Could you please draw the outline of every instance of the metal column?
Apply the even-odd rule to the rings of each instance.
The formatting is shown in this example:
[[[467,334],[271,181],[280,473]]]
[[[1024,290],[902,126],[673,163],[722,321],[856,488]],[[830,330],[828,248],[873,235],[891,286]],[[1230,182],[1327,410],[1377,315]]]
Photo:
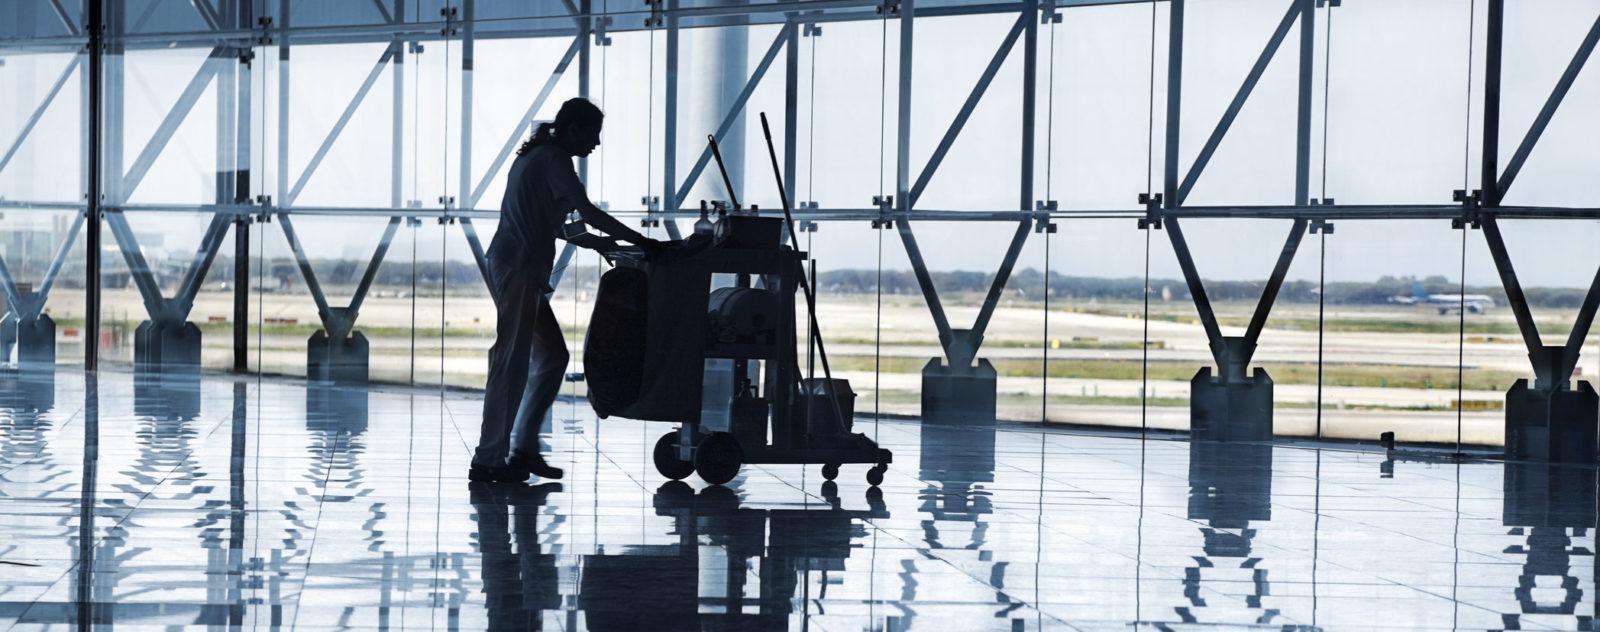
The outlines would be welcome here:
[[[102,187],[103,161],[102,151],[103,85],[106,22],[101,0],[85,0],[88,32],[87,57],[88,67],[85,103],[88,114],[85,122],[87,175],[86,198],[87,227],[85,235],[85,369],[92,373],[98,368],[101,304],[100,300],[101,236],[100,208],[103,197]],[[124,9],[120,3],[114,3],[113,12],[120,12]]]

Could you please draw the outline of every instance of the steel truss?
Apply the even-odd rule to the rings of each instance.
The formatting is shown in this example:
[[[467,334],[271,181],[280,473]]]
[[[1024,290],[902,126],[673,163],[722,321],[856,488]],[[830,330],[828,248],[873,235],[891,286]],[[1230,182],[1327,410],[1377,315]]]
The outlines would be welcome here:
[[[38,289],[22,293],[0,260],[0,281],[12,318],[38,314],[77,234],[87,226],[89,275],[99,278],[99,220],[112,232],[152,319],[186,320],[201,281],[232,226],[239,264],[248,264],[248,230],[256,221],[278,221],[329,334],[347,334],[402,219],[432,218],[459,227],[487,280],[482,241],[472,220],[497,218],[482,200],[560,80],[577,64],[581,95],[589,93],[592,49],[609,44],[608,33],[649,30],[664,36],[663,152],[658,204],[647,194],[638,208],[612,208],[619,215],[659,221],[676,237],[682,204],[709,164],[709,150],[702,152],[679,179],[679,38],[684,29],[765,24],[780,27],[712,135],[726,137],[783,52],[785,182],[794,194],[800,33],[828,22],[890,20],[899,30],[895,195],[858,208],[797,208],[795,217],[809,221],[869,221],[900,236],[940,338],[946,361],[970,366],[1029,233],[1053,230],[1055,220],[1127,217],[1147,229],[1163,229],[1173,247],[1217,364],[1248,364],[1303,235],[1336,220],[1449,219],[1464,228],[1482,228],[1531,352],[1540,343],[1498,228],[1499,218],[1600,219],[1600,208],[1504,205],[1503,200],[1600,40],[1600,19],[1594,23],[1502,171],[1499,165],[1499,106],[1504,0],[1490,0],[1487,36],[1481,192],[1460,192],[1454,205],[1340,205],[1310,198],[1313,44],[1317,12],[1336,11],[1338,2],[1283,0],[1281,17],[1191,165],[1179,165],[1185,0],[1158,0],[1168,6],[1163,190],[1141,194],[1145,209],[1062,210],[1034,196],[1034,154],[1038,24],[1059,20],[1077,6],[1147,3],[1151,0],[1032,0],[918,7],[915,0],[806,0],[776,4],[681,5],[675,0],[651,0],[640,10],[596,12],[588,1],[563,0],[558,14],[479,20],[476,0],[454,0],[440,16],[407,16],[403,0],[373,0],[375,23],[295,26],[289,2],[279,2],[277,16],[259,15],[257,4],[244,0],[196,0],[189,4],[206,28],[190,32],[152,33],[129,27],[122,3],[74,8],[49,0],[66,34],[0,40],[0,53],[77,52],[0,156],[3,171],[74,72],[86,86],[85,115],[92,138],[108,129],[105,151],[91,141],[85,173],[92,195],[84,204],[0,200],[0,208],[64,210],[79,214]],[[1298,31],[1295,192],[1292,204],[1264,206],[1203,206],[1184,203],[1292,31]],[[921,207],[923,193],[1019,40],[1023,57],[1019,195],[1016,206],[977,212]],[[436,40],[460,44],[458,187],[462,199],[443,195],[436,206],[405,200],[401,189],[404,140],[404,62],[411,48]],[[997,14],[1016,16],[930,156],[915,172],[910,146],[917,18]],[[1223,337],[1183,232],[1183,221],[1201,218],[1285,219],[1290,229],[1244,337],[1233,344]],[[492,161],[475,171],[471,158],[474,42],[479,39],[572,38]],[[392,188],[388,207],[335,207],[299,204],[297,200],[386,67],[393,76]],[[301,45],[365,42],[388,44],[303,168],[292,180],[287,157],[291,51]],[[1016,228],[974,323],[965,330],[951,324],[917,241],[915,223],[950,221],[1016,222]],[[133,204],[130,199],[202,94],[214,85],[218,92],[217,196],[213,204]],[[151,138],[126,169],[121,165],[122,56],[126,51],[176,46],[210,50]],[[294,229],[295,216],[381,217],[389,220],[356,293],[345,308],[329,305]],[[174,297],[164,298],[127,222],[128,213],[157,212],[207,213],[212,218],[188,272]],[[277,48],[279,101],[276,143],[276,187],[251,179],[251,61],[257,48]],[[1586,330],[1600,302],[1599,272],[1574,331]],[[564,250],[551,284],[558,283],[573,253]],[[242,369],[245,340],[236,328],[236,366]],[[98,296],[91,296],[90,338],[98,322]],[[1569,378],[1577,349],[1561,366]]]

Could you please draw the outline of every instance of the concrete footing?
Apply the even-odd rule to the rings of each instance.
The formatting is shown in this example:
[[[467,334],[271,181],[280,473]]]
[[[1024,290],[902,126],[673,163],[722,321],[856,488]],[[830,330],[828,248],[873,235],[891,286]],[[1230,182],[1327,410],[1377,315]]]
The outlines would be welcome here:
[[[1535,388],[1525,379],[1519,379],[1507,393],[1505,412],[1505,454],[1507,459],[1565,463],[1595,463],[1597,459],[1597,426],[1600,422],[1600,396],[1589,382],[1578,380],[1575,388]]]
[[[1211,367],[1202,367],[1191,381],[1190,405],[1192,438],[1199,441],[1271,441],[1273,437],[1273,381],[1264,369],[1257,367],[1248,379],[1231,381],[1213,375]]]
[[[997,405],[997,372],[989,360],[979,359],[976,366],[970,367],[948,365],[937,357],[927,363],[922,372],[921,410],[924,424],[972,425],[995,425]]]
[[[198,372],[201,362],[201,331],[193,322],[144,321],[135,329],[134,362],[136,372],[146,370],[168,372],[178,369],[191,369]]]
[[[342,340],[331,340],[324,330],[319,330],[308,339],[307,364],[307,379],[346,385],[368,383],[370,344],[361,332],[353,332]]]

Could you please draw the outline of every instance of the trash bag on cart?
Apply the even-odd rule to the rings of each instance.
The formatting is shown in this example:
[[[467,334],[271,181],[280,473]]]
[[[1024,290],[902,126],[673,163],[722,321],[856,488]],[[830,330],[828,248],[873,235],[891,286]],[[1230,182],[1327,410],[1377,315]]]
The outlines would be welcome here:
[[[597,414],[602,418],[621,413],[638,401],[643,384],[648,324],[648,276],[642,269],[619,266],[608,271],[601,277],[593,311],[584,342],[584,370],[591,403]]]

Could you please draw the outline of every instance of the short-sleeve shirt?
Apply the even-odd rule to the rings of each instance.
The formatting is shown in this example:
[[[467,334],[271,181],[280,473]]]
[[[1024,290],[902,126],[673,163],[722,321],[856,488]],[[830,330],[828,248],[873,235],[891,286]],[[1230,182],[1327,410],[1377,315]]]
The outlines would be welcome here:
[[[549,275],[555,258],[555,243],[564,219],[585,193],[572,164],[571,156],[551,142],[533,147],[513,161],[501,207],[501,219],[487,254],[497,262],[512,266],[521,273]]]

